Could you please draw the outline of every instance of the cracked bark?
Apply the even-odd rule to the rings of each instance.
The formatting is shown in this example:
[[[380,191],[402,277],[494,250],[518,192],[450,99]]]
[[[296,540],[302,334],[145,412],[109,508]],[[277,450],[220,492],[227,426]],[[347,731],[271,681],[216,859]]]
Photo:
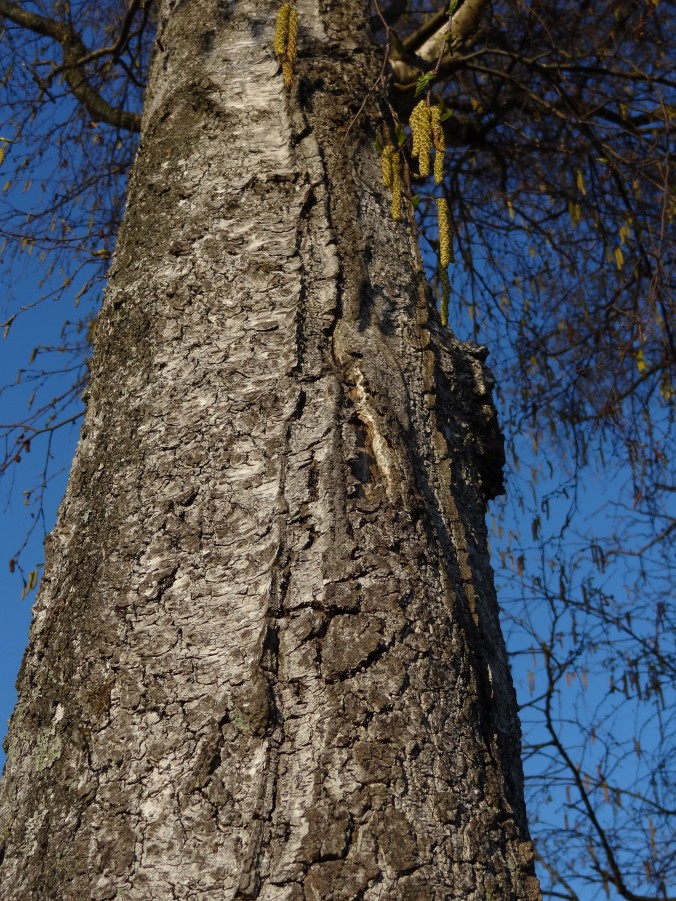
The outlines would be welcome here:
[[[83,433],[47,559],[8,740],[8,762],[2,783],[0,895],[3,899],[429,899],[538,899],[525,817],[515,702],[499,627],[484,525],[485,498],[499,489],[502,453],[481,349],[455,342],[430,310],[414,240],[404,225],[389,221],[372,142],[379,111],[372,103],[338,154],[345,130],[380,66],[362,3],[299,1],[300,55],[296,85],[287,97],[271,50],[275,10],[261,0],[164,2],[161,7],[162,48],[153,65],[128,207],[99,324]]]

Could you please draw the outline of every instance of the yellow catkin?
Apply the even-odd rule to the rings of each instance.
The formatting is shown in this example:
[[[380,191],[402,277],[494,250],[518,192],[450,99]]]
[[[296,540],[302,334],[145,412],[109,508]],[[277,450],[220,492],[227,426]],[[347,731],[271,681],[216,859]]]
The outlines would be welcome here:
[[[430,120],[431,124],[433,145],[435,149],[434,172],[435,182],[440,185],[443,180],[444,157],[446,148],[445,145],[445,138],[441,118],[441,107],[438,105],[430,108]]]
[[[293,66],[297,56],[298,15],[296,9],[289,4],[284,4],[278,11],[274,41],[274,50],[277,56],[281,58],[282,71],[284,84],[287,88],[291,87],[293,79]]]
[[[289,32],[289,16],[292,8],[289,4],[285,4],[280,7],[277,15],[276,26],[274,41],[274,50],[276,55],[281,57],[285,55],[286,51]]]
[[[412,149],[411,154],[413,158],[417,158],[419,154],[419,139],[420,131],[418,123],[419,117],[419,108],[417,105],[412,111],[409,120],[409,125],[411,129],[412,139]]]
[[[383,149],[381,156],[382,182],[385,187],[392,187],[392,180],[393,158],[396,151],[394,145],[386,145]]]
[[[423,99],[414,107],[409,120],[413,139],[412,156],[419,159],[419,172],[422,177],[428,177],[430,169],[430,156],[432,144],[432,127],[430,119],[430,109]]]
[[[445,270],[453,259],[452,240],[452,235],[447,200],[444,198],[437,198],[438,240],[439,238],[439,261],[441,269]]]
[[[439,270],[439,280],[441,288],[440,309],[440,316],[442,325],[448,325],[448,309],[450,297],[450,281],[447,269],[441,268]]]
[[[434,176],[436,184],[441,184],[443,180],[444,174],[444,155],[437,150],[436,153],[434,163]]]
[[[288,37],[286,49],[286,55],[289,62],[293,68],[297,55],[298,16],[296,8],[290,7],[289,11],[288,26]]]
[[[394,221],[399,221],[401,217],[402,207],[402,183],[399,156],[395,154],[392,158],[391,172],[392,176],[392,199],[391,214]]]

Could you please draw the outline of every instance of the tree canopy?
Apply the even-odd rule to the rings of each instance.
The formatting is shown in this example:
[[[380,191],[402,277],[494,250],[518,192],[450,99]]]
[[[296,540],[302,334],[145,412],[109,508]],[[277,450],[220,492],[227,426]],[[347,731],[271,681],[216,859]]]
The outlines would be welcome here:
[[[530,809],[543,882],[551,898],[581,899],[590,884],[627,898],[667,899],[674,871],[673,718],[675,655],[673,589],[676,484],[672,461],[675,379],[673,130],[676,113],[676,78],[672,75],[674,4],[665,0],[589,3],[468,0],[442,5],[394,0],[372,4],[373,29],[383,48],[383,67],[362,90],[382,93],[389,115],[373,126],[375,155],[388,145],[402,183],[402,214],[413,218],[429,274],[444,307],[450,287],[449,327],[490,346],[508,451],[508,506],[494,511],[498,577],[517,673],[528,673],[529,686],[521,698]],[[102,280],[122,214],[126,178],[136,147],[147,66],[154,47],[162,51],[162,16],[153,0],[107,0],[103,3],[0,0],[3,122],[0,143],[2,270],[10,298],[3,325],[7,342],[17,318],[49,299],[64,305],[62,339],[54,346],[37,343],[18,379],[36,389],[22,421],[0,422],[3,450],[0,471],[9,475],[27,453],[46,452],[54,430],[77,417]],[[445,147],[440,185],[423,168],[411,136],[410,115],[420,102],[439,113]],[[28,301],[10,292],[27,260],[41,264],[42,288]],[[313,60],[304,58],[300,20],[297,74],[289,90],[309,91]],[[32,589],[35,569],[12,550],[9,565]],[[453,248],[444,250],[436,215],[445,199]],[[595,478],[605,487],[603,515],[589,505],[589,486]],[[360,116],[364,97],[355,97],[353,116]],[[338,138],[349,153],[350,131]]]

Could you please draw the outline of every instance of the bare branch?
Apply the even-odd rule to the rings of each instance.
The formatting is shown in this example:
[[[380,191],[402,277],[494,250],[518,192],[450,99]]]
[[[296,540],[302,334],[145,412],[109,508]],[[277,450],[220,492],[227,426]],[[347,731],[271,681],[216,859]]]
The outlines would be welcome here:
[[[51,38],[60,44],[63,57],[63,65],[58,69],[63,71],[63,76],[72,93],[87,110],[94,120],[104,122],[112,126],[134,132],[140,131],[141,118],[139,114],[129,112],[111,105],[92,87],[87,78],[85,70],[85,63],[97,57],[89,51],[79,34],[71,28],[57,21],[26,10],[9,0],[0,0],[0,16],[34,32]],[[119,38],[120,48],[125,39],[124,28]],[[131,4],[136,8],[137,4]]]

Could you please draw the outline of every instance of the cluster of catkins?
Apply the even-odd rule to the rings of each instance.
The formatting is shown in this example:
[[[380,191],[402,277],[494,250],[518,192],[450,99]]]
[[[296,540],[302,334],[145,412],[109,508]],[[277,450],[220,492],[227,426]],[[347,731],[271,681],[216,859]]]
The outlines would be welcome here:
[[[412,157],[419,159],[419,169],[421,177],[428,177],[430,170],[430,159],[432,147],[435,151],[434,166],[434,176],[436,184],[440,184],[443,180],[443,167],[445,151],[445,139],[441,120],[442,110],[439,105],[429,106],[425,100],[419,102],[411,113],[409,121],[412,134]]]
[[[444,157],[446,148],[442,123],[442,107],[438,105],[431,105],[424,99],[414,107],[409,119],[412,138],[411,156],[419,161],[419,173],[421,177],[429,177],[432,152],[434,148],[433,174],[436,184],[442,184]],[[442,197],[436,199],[439,248],[439,278],[442,291],[441,306],[442,323],[447,324],[448,306],[450,287],[447,269],[450,263],[454,261],[450,218],[447,200]],[[392,193],[391,215],[396,222],[400,219],[402,208],[402,183],[400,167],[400,154],[397,148],[391,144],[384,147],[381,154],[382,178],[384,186],[390,188]]]

